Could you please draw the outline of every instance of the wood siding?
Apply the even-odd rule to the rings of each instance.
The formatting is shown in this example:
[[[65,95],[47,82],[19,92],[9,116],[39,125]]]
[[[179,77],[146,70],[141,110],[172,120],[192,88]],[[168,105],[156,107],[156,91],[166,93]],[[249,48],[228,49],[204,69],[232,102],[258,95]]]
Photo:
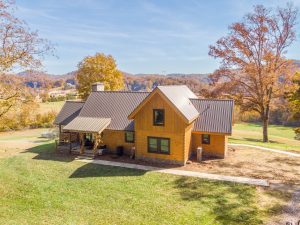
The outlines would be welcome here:
[[[181,116],[175,111],[172,105],[168,102],[157,92],[140,110],[135,116],[135,121],[136,157],[144,159],[158,159],[162,161],[168,161],[171,163],[176,163],[183,164],[186,162],[188,153],[185,153],[185,149],[189,149],[190,137],[188,137],[191,130],[192,125],[188,126],[183,120]],[[170,155],[155,153],[149,153],[148,150],[147,136],[170,138]],[[153,109],[165,109],[165,126],[153,126]]]
[[[185,140],[184,138],[185,143],[185,147],[184,151],[185,163],[188,159],[189,161],[191,151],[192,149],[192,132],[194,125],[194,123],[190,124],[190,125],[186,127],[185,132]]]
[[[136,144],[134,143],[129,143],[125,142],[125,131],[113,130],[111,130],[107,129],[103,131],[103,135],[102,140],[103,140],[103,144],[105,144],[107,148],[110,152],[115,153],[118,146],[123,146],[124,150],[124,153],[129,155],[132,147]]]
[[[197,147],[202,147],[204,155],[212,156],[216,157],[223,158],[226,156],[227,148],[228,137],[224,135],[220,134],[221,135],[214,134],[210,134],[210,144],[202,144],[202,134],[197,132],[198,133],[192,133],[192,144],[191,153],[196,154],[196,151]]]

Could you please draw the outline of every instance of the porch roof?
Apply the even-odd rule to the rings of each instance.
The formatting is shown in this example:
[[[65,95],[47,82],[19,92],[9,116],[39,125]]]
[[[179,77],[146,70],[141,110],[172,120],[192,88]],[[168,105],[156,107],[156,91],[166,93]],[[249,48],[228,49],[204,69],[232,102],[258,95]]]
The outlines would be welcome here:
[[[57,116],[54,122],[54,124],[59,125],[66,125],[79,115],[80,111],[82,108],[84,104],[84,102],[80,101],[66,101],[61,110]]]
[[[66,131],[82,132],[99,133],[106,129],[109,124],[110,124],[111,120],[111,118],[106,118],[86,117],[82,117],[78,116],[64,127],[63,130]]]

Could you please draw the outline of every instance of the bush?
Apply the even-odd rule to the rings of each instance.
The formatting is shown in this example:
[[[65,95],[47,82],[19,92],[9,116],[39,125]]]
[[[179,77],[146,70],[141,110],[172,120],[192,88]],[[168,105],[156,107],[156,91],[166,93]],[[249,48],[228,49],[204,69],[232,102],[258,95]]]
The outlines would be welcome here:
[[[296,140],[300,140],[300,127],[294,129],[296,135],[295,138]]]
[[[34,121],[31,123],[30,128],[48,128],[53,127],[53,122],[56,116],[56,112],[52,111],[47,113],[41,114],[37,114],[35,117]]]
[[[66,96],[66,100],[75,100],[77,98],[76,94],[68,93]]]
[[[55,97],[51,96],[48,100],[48,102],[52,102],[65,101],[66,100],[66,96],[57,96]]]

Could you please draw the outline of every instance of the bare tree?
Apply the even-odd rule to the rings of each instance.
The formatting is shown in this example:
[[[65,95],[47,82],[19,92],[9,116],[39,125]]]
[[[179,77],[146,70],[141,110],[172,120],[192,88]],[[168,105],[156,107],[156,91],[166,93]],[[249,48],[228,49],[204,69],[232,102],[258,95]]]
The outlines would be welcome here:
[[[37,31],[31,31],[25,22],[15,17],[13,14],[15,10],[14,2],[7,0],[0,0],[0,76],[1,76],[15,68],[34,69],[39,68],[44,55],[49,53],[53,53],[53,47],[50,42],[45,39],[39,37]],[[8,82],[0,81],[0,117],[9,111],[18,101],[22,101],[22,94],[21,90],[18,86],[12,85]]]
[[[283,95],[283,93],[291,84],[291,72],[292,62],[285,58],[287,48],[292,44],[295,39],[295,28],[298,10],[294,8],[292,4],[287,4],[286,8],[277,8],[277,10],[268,9],[261,5],[255,6],[253,12],[246,15],[241,22],[234,23],[229,28],[229,34],[219,39],[214,46],[210,46],[209,55],[221,59],[221,67],[211,75],[211,79],[218,89],[233,95],[243,110],[251,111],[252,110],[258,112],[263,123],[263,141],[268,143],[268,128],[270,108],[273,99]]]

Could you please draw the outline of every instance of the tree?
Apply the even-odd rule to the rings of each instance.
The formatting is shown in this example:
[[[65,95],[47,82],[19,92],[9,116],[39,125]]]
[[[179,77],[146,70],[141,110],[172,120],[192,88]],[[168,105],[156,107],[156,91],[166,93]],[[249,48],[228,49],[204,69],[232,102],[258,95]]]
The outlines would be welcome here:
[[[299,120],[300,120],[300,73],[298,72],[297,71],[294,77],[293,81],[296,85],[297,87],[295,91],[288,94],[288,98],[290,102],[290,106],[292,110],[294,119]],[[300,127],[296,128],[295,127],[296,138],[300,140]]]
[[[79,95],[83,98],[81,99],[86,99],[90,93],[92,84],[96,82],[103,82],[106,90],[119,90],[124,88],[124,78],[122,72],[118,70],[114,58],[110,55],[107,56],[101,53],[98,53],[93,56],[89,56],[83,59],[78,65],[78,71],[76,76],[78,83],[78,89]]]
[[[0,0],[0,67],[0,72],[6,72],[10,70],[15,67],[31,68],[39,68],[41,65],[41,60],[46,53],[52,52],[53,46],[46,39],[40,38],[37,31],[31,31],[26,22],[17,18],[12,14],[14,10],[14,5],[9,1],[4,0]]]
[[[12,1],[6,0],[0,0],[0,77],[15,68],[29,68],[31,69],[40,67],[44,55],[53,51],[53,46],[45,39],[43,39],[38,36],[38,32],[29,30],[30,29],[24,21],[16,18],[13,14],[15,8]],[[5,78],[6,81],[0,83],[0,118],[6,113],[25,99],[24,94],[20,88],[9,82],[8,81],[10,80]]]
[[[22,102],[22,99],[21,92],[15,90],[20,90],[21,86],[19,82],[17,82],[13,79],[4,75],[1,75],[0,78],[0,118],[10,111],[14,106],[18,107],[21,105],[17,104]],[[11,88],[14,86],[16,88]]]
[[[0,116],[1,120],[8,112],[15,112],[21,108],[22,108],[24,104],[30,104],[34,101],[34,97],[29,91],[23,84],[21,79],[17,76],[11,75],[2,74],[0,77]]]
[[[244,111],[254,111],[258,112],[263,124],[263,141],[268,143],[268,128],[270,108],[273,99],[283,95],[283,93],[291,84],[291,73],[292,61],[285,59],[286,49],[292,44],[295,39],[295,27],[298,11],[290,3],[284,8],[277,8],[277,10],[268,9],[261,5],[254,6],[254,11],[246,15],[241,22],[234,23],[229,28],[229,34],[219,39],[214,46],[210,46],[209,56],[221,59],[221,66],[210,77],[214,85],[222,93],[226,92],[232,95]]]

